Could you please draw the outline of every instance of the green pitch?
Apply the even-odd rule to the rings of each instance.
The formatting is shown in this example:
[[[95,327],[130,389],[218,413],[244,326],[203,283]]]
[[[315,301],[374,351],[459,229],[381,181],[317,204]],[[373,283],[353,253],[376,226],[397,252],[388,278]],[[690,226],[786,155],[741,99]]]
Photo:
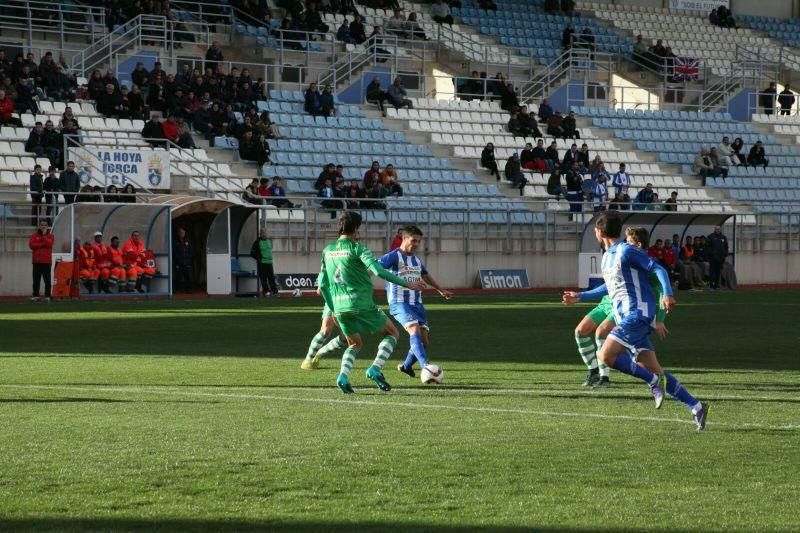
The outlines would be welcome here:
[[[353,376],[354,396],[345,397],[334,386],[340,358],[324,358],[320,371],[304,372],[298,368],[321,317],[319,301],[293,299],[25,304],[0,304],[0,530],[220,530],[433,531],[597,531],[601,530],[800,531],[800,361],[800,291],[758,292],[679,294],[679,307],[667,322],[672,337],[656,344],[661,361],[701,399],[712,403],[708,428],[696,434],[687,408],[671,399],[656,412],[647,388],[614,371],[609,390],[593,391],[580,387],[585,371],[574,346],[573,327],[590,306],[562,307],[556,294],[509,297],[457,297],[451,304],[429,298],[433,362],[445,368],[445,386],[428,387],[393,370],[409,347],[404,337],[385,371],[394,391],[382,394],[362,374],[374,355],[374,338],[360,356]]]

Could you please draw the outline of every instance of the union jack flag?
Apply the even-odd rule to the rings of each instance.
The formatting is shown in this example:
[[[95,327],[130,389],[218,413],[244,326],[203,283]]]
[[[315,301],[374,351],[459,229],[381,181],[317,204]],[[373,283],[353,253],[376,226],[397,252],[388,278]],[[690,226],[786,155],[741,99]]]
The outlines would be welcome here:
[[[686,57],[685,58],[675,57],[674,60],[673,76],[676,81],[692,81],[698,79],[699,75],[699,59]]]

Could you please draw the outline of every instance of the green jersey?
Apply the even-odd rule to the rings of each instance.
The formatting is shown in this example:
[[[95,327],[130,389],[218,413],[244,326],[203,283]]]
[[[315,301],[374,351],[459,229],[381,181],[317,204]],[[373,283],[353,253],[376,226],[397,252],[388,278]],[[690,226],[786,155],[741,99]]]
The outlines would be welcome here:
[[[322,265],[320,277],[325,276],[327,281],[320,284],[320,289],[327,304],[336,313],[342,313],[369,310],[375,307],[373,300],[373,285],[369,268],[378,263],[373,253],[361,243],[343,237],[325,247],[322,254]]]
[[[662,307],[661,302],[663,298],[664,294],[661,284],[657,276],[653,273],[649,273],[648,276],[652,289],[656,299],[656,322],[665,322],[666,316],[666,311]]]

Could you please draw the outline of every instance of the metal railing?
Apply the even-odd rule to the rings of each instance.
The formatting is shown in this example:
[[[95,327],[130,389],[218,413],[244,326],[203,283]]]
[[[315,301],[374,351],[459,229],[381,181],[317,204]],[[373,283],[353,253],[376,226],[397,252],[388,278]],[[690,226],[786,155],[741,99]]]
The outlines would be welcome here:
[[[0,32],[6,34],[18,31],[25,40],[25,47],[32,47],[36,40],[52,40],[57,42],[59,48],[64,48],[69,37],[82,36],[91,43],[105,34],[105,10],[101,7],[86,6],[75,2],[67,3],[32,0],[4,0],[0,6]]]

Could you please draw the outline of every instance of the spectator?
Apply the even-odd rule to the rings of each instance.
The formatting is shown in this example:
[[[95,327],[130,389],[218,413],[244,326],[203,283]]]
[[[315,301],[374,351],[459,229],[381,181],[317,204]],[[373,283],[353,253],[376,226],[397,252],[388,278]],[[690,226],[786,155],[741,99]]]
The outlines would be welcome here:
[[[644,210],[649,211],[664,211],[664,205],[660,201],[659,197],[657,193],[653,193],[652,197],[652,201],[644,207]]]
[[[515,114],[519,109],[519,99],[512,83],[506,83],[501,85],[500,90],[500,107],[505,110]]]
[[[768,87],[761,94],[759,98],[760,104],[763,109],[764,114],[769,115],[773,115],[775,108],[775,104],[777,92],[776,85],[774,82],[771,82]]]
[[[87,86],[87,92],[90,99],[97,100],[100,95],[105,91],[105,83],[102,78],[100,71],[96,68],[91,74]]]
[[[714,232],[707,237],[706,242],[706,254],[709,264],[710,290],[718,290],[720,287],[720,278],[722,271],[722,267],[729,252],[728,241],[726,236],[722,234],[721,228],[718,224],[714,229]]]
[[[446,24],[453,25],[453,19],[450,13],[450,7],[441,0],[435,0],[435,2],[431,8],[431,13],[433,20],[439,24]]]
[[[320,14],[317,10],[315,4],[312,2],[307,2],[306,8],[305,19],[306,25],[309,31],[323,33],[327,33],[330,29],[328,25],[324,23]]]
[[[575,4],[574,0],[561,0],[561,10],[563,14],[570,17],[574,15],[575,8]]]
[[[592,31],[590,26],[585,25],[578,37],[578,42],[577,46],[583,49],[588,50],[592,55],[596,49],[595,41],[595,37]],[[592,58],[595,56],[591,55],[590,57]]]
[[[55,129],[52,121],[48,120],[45,125],[43,141],[46,154],[50,160],[51,164],[58,166],[62,166],[63,162],[61,158],[64,144],[64,141],[61,133]]]
[[[522,129],[517,113],[511,113],[507,126],[508,130],[515,138],[519,136],[524,138],[526,137]]]
[[[180,139],[180,134],[176,120],[176,115],[169,115],[167,120],[162,123],[162,130],[163,138],[177,145]]]
[[[705,186],[707,177],[716,177],[714,166],[705,148],[701,148],[699,154],[696,155],[694,159],[692,170],[694,174],[702,177],[704,186]]]
[[[326,85],[320,97],[320,108],[322,116],[328,117],[335,115],[334,99],[332,94],[332,90],[330,85]]]
[[[333,186],[333,182],[330,178],[326,178],[323,187],[319,191],[317,197],[326,198],[319,203],[323,208],[330,209],[340,209],[340,202],[333,200],[336,196]]]
[[[487,143],[481,153],[481,166],[490,171],[490,176],[496,176],[497,181],[501,180],[495,156],[494,147],[493,143]]]
[[[274,199],[270,201],[272,205],[278,208],[286,207],[291,209],[295,205],[286,198],[286,192],[282,184],[282,177],[275,175],[272,180],[272,184],[269,188],[270,196]]]
[[[323,115],[322,106],[321,95],[318,90],[316,83],[312,82],[304,94],[304,110],[314,116]]]
[[[543,141],[541,138],[537,140],[537,144],[533,151],[533,155],[536,168],[540,168],[543,164],[546,172],[552,173],[556,166],[549,156],[543,145]],[[558,159],[558,154],[556,150],[555,158]]]
[[[389,88],[388,95],[390,103],[396,108],[406,107],[410,109],[414,108],[412,102],[407,97],[406,91],[400,78],[396,78],[393,83]]]
[[[132,120],[142,120],[143,116],[145,103],[143,94],[140,91],[139,86],[134,84],[127,96],[128,118]],[[124,102],[125,98],[123,95],[123,106]]]
[[[546,123],[552,117],[554,113],[552,108],[549,103],[549,101],[546,97],[542,102],[539,107],[538,114],[540,120]]]
[[[174,267],[175,284],[176,292],[192,293],[194,247],[192,243],[189,239],[184,228],[178,227],[176,239],[173,242],[172,256]]]
[[[647,45],[643,41],[643,37],[641,34],[637,34],[633,50],[633,58],[635,62],[644,63],[650,62],[647,56],[649,51]]]
[[[341,164],[337,165],[336,165],[333,182],[334,184],[341,183],[339,182],[344,183],[345,179],[344,175],[343,174],[343,167]]]
[[[576,128],[576,124],[575,113],[571,111],[568,116],[563,119],[562,125],[564,136],[565,138],[580,139],[580,133]]]
[[[67,163],[67,169],[61,172],[59,178],[59,190],[61,191],[64,198],[64,203],[69,204],[73,203],[75,199],[75,194],[79,191],[80,185],[80,178],[75,169],[75,164],[72,160]]]
[[[580,154],[575,143],[573,143],[570,148],[565,154],[562,163],[562,167],[568,169],[572,168],[574,162],[580,162]]]
[[[652,183],[647,183],[645,187],[639,191],[635,198],[633,202],[633,210],[645,210],[646,207],[653,202],[655,193],[654,192]]]
[[[370,168],[365,172],[363,180],[363,184],[366,191],[368,191],[379,181],[380,177],[380,167],[378,161],[373,161]]]
[[[257,263],[257,270],[261,288],[261,296],[266,297],[271,296],[278,297],[279,293],[277,284],[274,273],[273,260],[273,248],[271,239],[266,228],[261,228],[259,232],[259,237],[253,244],[251,248],[250,255]]]
[[[630,203],[629,189],[632,181],[630,176],[626,171],[626,167],[625,163],[620,163],[618,172],[613,175],[613,183],[615,190],[615,200],[621,200],[626,203]]]
[[[614,197],[609,205],[609,210],[618,210],[618,211],[630,209],[630,203],[629,199],[626,199],[624,194],[620,191],[616,192]]]
[[[350,26],[346,17],[345,17],[342,24],[338,29],[336,35],[337,40],[341,41],[347,44],[357,44],[355,39],[351,36],[350,31]]]
[[[713,166],[714,170],[714,175],[720,176],[724,179],[727,178],[729,169],[725,166],[721,162],[715,147],[712,147],[710,152],[708,156]]]
[[[162,147],[166,146],[165,140],[164,129],[160,115],[153,113],[145,124],[141,133],[143,138],[153,147]]]
[[[272,122],[268,111],[263,111],[259,120],[258,129],[259,133],[267,139],[281,140],[282,136],[278,127],[274,122]]]
[[[395,35],[399,38],[407,38],[408,36],[405,32],[405,21],[402,17],[402,11],[399,9],[395,9],[392,17],[386,21],[386,30],[387,32]]]
[[[667,55],[667,50],[663,43],[661,39],[658,39],[656,43],[650,50],[652,54],[658,58],[659,62]]]
[[[672,212],[677,212],[677,199],[678,195],[677,191],[673,191],[668,199],[664,200],[664,210]]]
[[[335,170],[336,166],[332,163],[328,163],[323,169],[319,175],[315,183],[314,188],[317,190],[321,189],[324,185],[326,179],[330,179],[332,184],[336,182],[336,174]]]
[[[520,155],[520,162],[523,169],[531,170],[535,170],[543,175],[547,167],[543,160],[537,160],[534,154],[532,143],[526,143]]]
[[[608,188],[605,175],[600,174],[596,181],[593,182],[592,191],[592,199],[594,211],[597,212],[606,210],[609,198],[608,195]]]
[[[559,166],[561,161],[559,155],[556,141],[552,141],[546,151],[546,155],[550,162],[548,165],[548,169],[552,165],[554,168]]]
[[[106,191],[103,196],[104,202],[113,203],[120,203],[119,193],[117,188],[114,184],[110,184],[106,189]]]
[[[656,260],[661,265],[666,267],[664,260],[664,256],[665,250],[662,239],[657,239],[654,244],[647,249],[647,255]]]
[[[45,147],[44,138],[45,137],[43,123],[37,120],[34,127],[31,131],[25,145],[25,151],[33,153],[38,157],[46,156],[52,160],[54,155],[58,155],[52,153]]]
[[[135,69],[131,73],[131,80],[133,84],[143,89],[147,89],[149,82],[149,73],[144,67],[142,62],[137,62]]]
[[[136,191],[133,185],[129,181],[124,187],[120,196],[120,202],[125,203],[136,203]]]
[[[567,189],[563,185],[561,181],[561,172],[560,168],[555,168],[552,172],[548,179],[546,187],[546,192],[551,195],[555,195],[558,200],[562,196],[566,197],[567,193]]]
[[[366,29],[364,23],[364,18],[359,15],[355,15],[353,20],[350,24],[349,31],[351,37],[355,40],[356,44],[360,44],[364,43],[367,39],[366,33]]]
[[[105,87],[104,91],[97,97],[96,107],[97,111],[108,118],[113,117],[119,117],[122,110],[122,98],[119,92],[115,88],[113,84],[109,83]]]
[[[736,165],[746,165],[746,157],[740,152],[743,148],[743,141],[741,137],[737,137],[731,145],[730,145],[733,153],[731,156],[732,162]]]
[[[388,93],[383,91],[378,77],[374,77],[370,84],[367,86],[366,93],[366,101],[377,104],[382,113],[384,110],[384,102],[388,97]]]
[[[408,16],[405,25],[406,33],[412,36],[412,38],[423,40],[428,40],[427,36],[417,20],[417,14],[414,12],[410,12]]]
[[[31,226],[37,226],[40,213],[40,207],[44,193],[44,177],[41,165],[36,164],[30,177],[29,182],[29,192],[32,204],[31,215]]]
[[[245,188],[242,194],[243,199],[246,203],[256,205],[264,205],[265,201],[260,196],[258,190],[259,182],[259,178],[253,178],[249,184]]]
[[[578,153],[578,160],[580,164],[581,168],[581,172],[585,174],[589,172],[590,160],[590,154],[588,146],[586,143],[583,143]]]
[[[387,164],[379,174],[379,180],[387,191],[387,196],[402,196],[402,189],[398,183],[398,175],[392,164]]]
[[[220,47],[220,43],[217,41],[213,41],[212,45],[207,51],[205,57],[204,69],[212,68],[212,71],[216,70],[218,63],[224,61],[223,53]]]
[[[486,11],[497,11],[498,7],[497,6],[493,0],[478,0],[478,5],[480,9],[482,9]]]
[[[575,35],[574,28],[572,24],[568,24],[565,28],[562,33],[562,48],[566,50],[572,47],[574,43]]]
[[[259,138],[254,137],[252,131],[246,131],[239,143],[239,154],[241,159],[247,161],[255,161],[260,168],[270,161],[270,149],[267,142]]]
[[[50,230],[47,220],[39,220],[37,231],[33,233],[29,239],[29,247],[32,251],[32,265],[33,283],[32,300],[37,301],[39,300],[41,281],[44,280],[44,294],[46,302],[51,299],[51,282],[52,250],[54,242],[54,237]]]
[[[570,212],[581,212],[584,197],[583,188],[583,180],[578,168],[577,167],[577,161],[573,166],[568,168],[565,172],[566,188],[567,191],[566,198],[570,204]]]
[[[52,221],[52,217],[55,213],[56,208],[58,201],[58,194],[60,191],[60,181],[56,173],[57,168],[52,164],[48,169],[48,174],[43,183],[44,198],[47,206],[46,209],[46,216],[48,221]]]
[[[351,180],[350,185],[346,188],[345,193],[345,197],[348,199],[347,204],[348,209],[357,209],[361,204],[358,200],[362,199],[366,197],[365,192],[358,184],[357,180]]]
[[[80,187],[79,191],[75,198],[75,202],[84,203],[89,203],[98,202],[99,200],[93,193],[92,186],[88,184],[84,184],[84,185]]]
[[[765,152],[762,141],[758,140],[750,150],[747,159],[747,164],[753,166],[762,165],[764,169],[768,166],[769,162],[765,156]]]
[[[556,110],[554,115],[549,118],[547,122],[547,134],[553,136],[557,138],[562,138],[566,139],[563,126],[563,118],[560,110]]]
[[[202,100],[198,109],[194,113],[192,119],[193,126],[195,130],[202,134],[205,139],[210,142],[210,145],[213,146],[213,141],[216,132],[212,120],[210,111],[208,109],[208,102]]]
[[[591,174],[592,180],[597,181],[600,177],[604,177],[607,185],[612,183],[612,179],[610,174],[605,168],[604,163],[600,162],[599,164],[595,166],[594,170]]]
[[[178,118],[177,121],[179,135],[178,146],[185,149],[196,149],[193,137],[188,125],[183,118]]]
[[[372,200],[383,200],[388,196],[388,192],[381,182],[379,181],[366,191],[367,197]],[[372,201],[367,203],[365,207],[371,209],[379,209],[386,210],[386,204],[382,201]]]
[[[5,90],[0,89],[0,125],[5,126],[14,126],[19,127],[23,125],[18,117],[13,117],[14,109],[14,101],[7,95]]]
[[[788,82],[784,89],[777,98],[778,103],[781,108],[780,115],[791,115],[791,109],[795,102],[795,98],[794,94],[791,90]]]
[[[544,5],[544,11],[549,14],[554,16],[560,14],[560,0],[545,0]]]
[[[514,152],[511,157],[507,160],[504,171],[506,179],[511,182],[513,186],[518,188],[521,196],[524,194],[524,188],[527,183],[527,180],[524,176],[521,169],[519,154]]]
[[[538,128],[538,123],[536,120],[528,110],[527,106],[521,106],[518,115],[518,119],[523,132],[523,137],[530,135],[537,138],[542,137],[542,135]]]
[[[729,142],[728,136],[723,136],[722,141],[717,147],[717,155],[721,166],[728,168],[733,165],[739,166],[739,159],[735,155],[734,151]]]

